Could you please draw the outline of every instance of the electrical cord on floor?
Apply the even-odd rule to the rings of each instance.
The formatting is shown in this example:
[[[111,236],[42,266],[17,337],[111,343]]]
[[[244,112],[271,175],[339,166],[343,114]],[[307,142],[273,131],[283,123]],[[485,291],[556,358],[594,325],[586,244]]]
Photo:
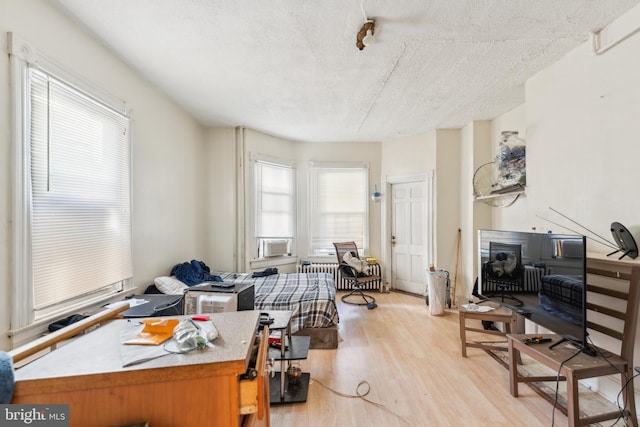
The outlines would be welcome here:
[[[351,398],[359,398],[368,403],[376,407],[383,409],[399,418],[410,426],[413,427],[413,424],[408,420],[399,414],[391,410],[385,406],[379,403],[370,400],[364,397],[368,395],[371,390],[370,384],[365,380],[361,381],[356,387],[356,394],[354,395],[346,394],[335,390],[328,386],[324,384],[316,378],[310,378],[316,382],[323,387],[337,395],[342,397]],[[366,385],[367,389],[364,393],[360,392],[360,387]]]

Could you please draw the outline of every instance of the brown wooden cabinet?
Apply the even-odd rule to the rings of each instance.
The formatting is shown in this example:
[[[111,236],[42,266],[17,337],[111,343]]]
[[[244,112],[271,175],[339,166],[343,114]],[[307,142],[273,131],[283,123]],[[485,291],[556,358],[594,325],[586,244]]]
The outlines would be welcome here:
[[[234,425],[269,426],[269,395],[266,371],[267,338],[260,342],[256,365],[259,375],[253,380],[240,380],[249,366],[257,339],[259,311],[243,311],[213,314],[211,318],[220,333],[213,347],[185,354],[171,354],[123,369],[120,352],[122,328],[131,320],[122,319],[114,320],[65,344],[59,348],[16,370],[16,386],[12,403],[51,404],[69,404],[71,426],[113,426],[145,421],[152,427],[230,426]]]

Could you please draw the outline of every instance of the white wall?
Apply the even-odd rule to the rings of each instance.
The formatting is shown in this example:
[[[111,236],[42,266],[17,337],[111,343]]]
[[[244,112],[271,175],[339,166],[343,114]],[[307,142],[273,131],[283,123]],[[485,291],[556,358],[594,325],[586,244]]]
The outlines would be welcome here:
[[[207,131],[205,152],[206,174],[203,198],[207,204],[205,211],[206,215],[202,226],[207,238],[205,242],[205,261],[212,270],[223,271],[237,271],[236,265],[237,199],[236,188],[237,184],[236,173],[238,159],[237,148],[236,130],[232,128],[212,128]]]
[[[382,170],[382,176],[389,177],[400,176],[411,176],[425,173],[436,169],[436,132],[432,131],[412,136],[408,136],[383,142],[381,146]]]
[[[610,224],[615,220],[629,227],[638,240],[640,227],[640,201],[634,188],[640,178],[638,163],[640,156],[640,86],[637,79],[640,74],[640,36],[636,35],[600,56],[594,54],[588,42],[529,81],[526,86],[527,154],[527,194],[530,222],[557,231],[561,230],[534,217],[540,215],[570,225],[567,221],[549,211],[548,207],[552,207],[602,236],[610,236]],[[605,253],[608,249],[589,241],[590,250]]]
[[[12,271],[11,244],[12,145],[10,138],[10,81],[6,34],[13,32],[32,45],[41,53],[82,78],[125,101],[134,112],[133,137],[133,194],[134,272],[136,285],[142,290],[158,275],[168,273],[173,265],[191,256],[196,257],[203,252],[205,236],[201,233],[200,226],[204,221],[203,186],[202,171],[205,166],[202,153],[205,130],[180,109],[52,7],[45,0],[0,0],[0,265],[0,349],[7,349],[9,345],[6,334],[10,327],[10,295]]]
[[[477,273],[477,230],[491,227],[491,208],[483,203],[474,200],[473,179],[474,173],[478,167],[492,159],[491,148],[491,121],[475,121],[464,127],[461,131],[461,155],[459,159],[460,177],[460,195],[461,253],[462,268],[457,289],[456,298],[459,304],[465,303],[470,297]]]
[[[435,237],[434,258],[436,268],[447,270],[450,274],[452,287],[465,286],[463,276],[456,274],[456,268],[461,272],[463,263],[461,256],[461,250],[458,246],[461,242],[462,235],[457,232],[461,229],[460,215],[460,195],[461,175],[460,164],[461,146],[460,142],[461,136],[460,130],[439,130],[435,132],[436,138],[435,150],[436,154],[434,204]]]

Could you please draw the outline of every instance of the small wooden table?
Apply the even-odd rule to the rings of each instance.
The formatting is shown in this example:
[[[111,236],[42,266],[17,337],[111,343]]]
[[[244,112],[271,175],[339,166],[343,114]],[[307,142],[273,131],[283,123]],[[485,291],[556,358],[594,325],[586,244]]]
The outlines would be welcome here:
[[[462,356],[467,358],[467,347],[507,351],[506,340],[506,334],[514,332],[517,332],[517,316],[513,311],[491,302],[485,302],[479,306],[491,307],[495,309],[484,312],[473,310],[468,310],[461,306],[459,308],[459,313],[460,333]],[[503,347],[474,342],[467,342],[466,333],[468,331],[501,336],[505,338],[505,346]],[[471,319],[496,322],[504,324],[504,332],[497,330],[487,330],[466,326],[466,319]]]

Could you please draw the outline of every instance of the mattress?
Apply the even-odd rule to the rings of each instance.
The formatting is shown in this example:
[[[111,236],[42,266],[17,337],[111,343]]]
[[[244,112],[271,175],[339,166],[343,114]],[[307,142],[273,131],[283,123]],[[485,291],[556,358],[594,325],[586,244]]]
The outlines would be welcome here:
[[[222,278],[225,283],[246,283],[250,282],[254,284],[255,297],[254,304],[256,310],[292,310],[291,325],[291,334],[303,329],[332,327],[338,324],[339,318],[336,303],[336,288],[332,273],[295,273],[277,274],[261,277],[253,277],[249,274],[243,274],[223,272],[215,272]]]
[[[292,314],[290,326],[292,334],[303,328],[322,328],[336,325],[339,321],[336,303],[336,290],[333,275],[329,273],[287,273],[256,278],[254,283],[255,289],[255,308],[261,310],[291,310]]]

